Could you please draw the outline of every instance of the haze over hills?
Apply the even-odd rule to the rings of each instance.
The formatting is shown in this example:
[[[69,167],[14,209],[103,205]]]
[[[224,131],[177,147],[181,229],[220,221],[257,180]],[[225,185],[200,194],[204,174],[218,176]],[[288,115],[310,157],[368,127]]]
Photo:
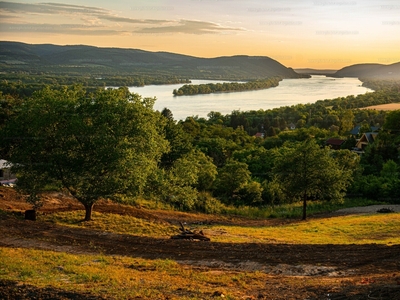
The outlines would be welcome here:
[[[319,69],[305,68],[301,68],[299,69],[295,69],[296,72],[300,74],[318,75],[328,75],[333,74],[337,72],[337,70],[327,69]]]
[[[357,64],[345,67],[339,70],[335,73],[328,76],[337,77],[351,77],[364,78],[387,79],[400,79],[400,62],[388,65],[371,63],[367,64]]]
[[[265,56],[247,56],[243,55],[237,56],[210,58],[202,58],[166,52],[152,52],[135,49],[109,48],[103,48],[81,45],[62,46],[47,44],[39,44],[35,45],[15,42],[8,42],[2,41],[0,45],[0,67],[7,72],[18,72],[60,74],[101,76],[110,75],[150,75],[154,74],[161,75],[170,75],[189,78],[226,79],[253,79],[280,76],[284,78],[297,78],[305,76],[297,73],[292,69],[286,67],[277,61]]]

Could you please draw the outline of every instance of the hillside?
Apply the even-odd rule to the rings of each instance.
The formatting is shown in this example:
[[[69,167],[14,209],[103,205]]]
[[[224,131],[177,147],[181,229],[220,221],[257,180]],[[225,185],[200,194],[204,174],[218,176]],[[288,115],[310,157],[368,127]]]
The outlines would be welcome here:
[[[389,65],[377,64],[358,64],[345,67],[330,76],[335,77],[350,77],[365,78],[388,79],[400,79],[400,62]]]
[[[191,78],[228,79],[253,79],[280,76],[286,78],[293,78],[304,77],[293,70],[268,57],[260,56],[254,57],[241,55],[228,57],[202,58],[165,52],[152,52],[135,49],[103,48],[81,45],[74,45],[60,46],[48,44],[41,44],[35,45],[13,42],[4,42],[0,43],[0,68],[6,72],[27,72],[31,74],[41,73],[69,75],[88,75],[100,77],[110,75],[149,75],[153,74],[175,76]]]
[[[237,217],[140,208],[103,201],[96,204],[96,219],[90,222],[79,222],[74,216],[81,214],[82,204],[63,194],[54,192],[46,194],[37,222],[23,219],[24,210],[32,208],[12,188],[0,188],[0,267],[0,299],[223,299],[329,299],[352,299],[399,299],[400,293],[399,255],[400,247],[396,228],[400,221],[399,213],[380,214],[370,207],[359,208],[355,208],[350,212],[331,212],[316,216],[307,222],[301,222],[291,219],[250,219]],[[212,238],[210,242],[171,239],[170,236],[179,232],[179,221],[192,230],[202,231]]]

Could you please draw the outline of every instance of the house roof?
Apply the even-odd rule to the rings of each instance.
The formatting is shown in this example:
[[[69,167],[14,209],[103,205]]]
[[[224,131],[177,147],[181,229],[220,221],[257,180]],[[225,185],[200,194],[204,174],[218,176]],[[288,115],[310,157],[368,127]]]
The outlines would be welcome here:
[[[374,132],[379,130],[381,128],[378,126],[374,127],[371,127],[371,131]]]
[[[360,131],[361,127],[362,126],[357,125],[359,126],[355,126],[350,132],[350,134],[354,135],[358,135]]]
[[[367,139],[369,143],[373,142],[375,138],[378,134],[377,132],[369,132],[364,134]]]
[[[331,138],[327,140],[326,143],[326,144],[339,146],[343,144],[346,141],[344,140],[343,140],[335,138]]]

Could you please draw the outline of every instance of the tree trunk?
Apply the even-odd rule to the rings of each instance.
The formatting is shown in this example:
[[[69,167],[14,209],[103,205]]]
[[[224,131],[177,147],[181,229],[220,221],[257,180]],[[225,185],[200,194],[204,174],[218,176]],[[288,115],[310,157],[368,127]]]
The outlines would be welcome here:
[[[85,216],[84,221],[91,221],[92,212],[94,204],[95,203],[90,203],[88,204],[84,204],[85,210]]]
[[[308,195],[304,194],[303,201],[303,215],[302,220],[306,220],[306,216],[307,204],[307,196]]]

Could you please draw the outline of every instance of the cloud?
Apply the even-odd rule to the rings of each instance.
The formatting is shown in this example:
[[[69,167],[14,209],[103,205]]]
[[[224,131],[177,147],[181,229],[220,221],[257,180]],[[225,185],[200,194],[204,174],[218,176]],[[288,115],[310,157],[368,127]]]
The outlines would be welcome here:
[[[71,15],[78,15],[96,17],[96,18],[113,22],[118,22],[134,24],[158,24],[167,22],[167,20],[148,20],[120,17],[112,13],[112,11],[100,8],[87,6],[70,5],[57,3],[40,3],[34,4],[16,3],[0,1],[0,11],[2,11],[11,14],[18,14],[19,16],[23,16],[27,14],[31,14],[58,15],[70,16]]]
[[[79,24],[51,24],[19,23],[2,23],[2,32],[23,33],[45,33],[58,34],[81,35],[93,35],[97,36],[122,35],[127,35],[131,33],[121,30],[114,30],[110,29],[102,28],[102,26],[90,26]]]
[[[71,5],[56,3],[38,3],[34,4],[26,3],[20,3],[0,1],[0,9],[8,12],[15,13],[39,13],[44,14],[65,13],[69,13],[100,14],[106,14],[109,12],[104,9],[94,7]]]
[[[172,25],[152,27],[148,27],[140,29],[135,31],[137,33],[150,33],[148,34],[157,33],[174,33],[195,34],[212,34],[230,31],[241,31],[245,30],[241,28],[225,27],[221,26],[215,23],[209,22],[198,21],[188,20],[181,20]]]
[[[190,20],[169,20],[149,19],[131,18],[119,16],[110,10],[88,6],[74,5],[55,3],[41,3],[31,4],[0,1],[0,13],[8,18],[16,18],[15,24],[9,24],[13,21],[1,24],[1,31],[6,32],[36,32],[65,34],[110,35],[115,34],[124,35],[128,32],[136,34],[162,34],[166,33],[203,34],[211,34],[236,31],[244,31],[241,28],[225,27],[215,23]],[[82,24],[75,24],[78,17],[81,20]],[[71,19],[73,24],[59,24],[62,22],[68,23]],[[40,21],[46,19],[46,25]],[[103,28],[96,28],[99,24]]]
[[[165,20],[151,20],[147,19],[145,20],[128,18],[115,16],[109,15],[103,15],[101,16],[97,16],[101,19],[110,21],[114,22],[118,22],[134,24],[163,24],[169,21]]]

